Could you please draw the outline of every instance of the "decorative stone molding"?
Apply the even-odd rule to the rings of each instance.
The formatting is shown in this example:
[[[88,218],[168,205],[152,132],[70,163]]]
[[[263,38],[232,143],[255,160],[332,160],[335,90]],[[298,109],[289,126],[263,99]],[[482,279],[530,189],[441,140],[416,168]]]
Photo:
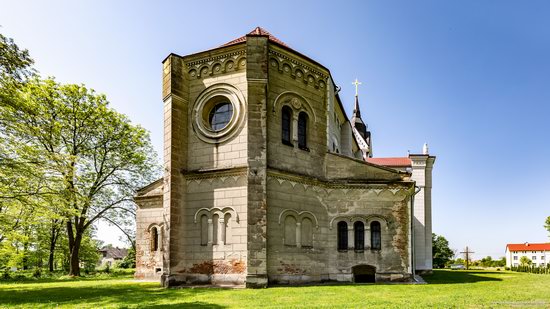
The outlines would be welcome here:
[[[315,124],[317,121],[317,117],[310,103],[302,96],[297,93],[288,91],[282,93],[277,96],[274,102],[272,111],[277,115],[279,114],[283,106],[288,106],[294,110],[296,116],[300,111],[305,110]]]
[[[302,81],[305,85],[310,85],[317,89],[322,89],[326,88],[328,76],[327,75],[303,62],[293,58],[274,50],[269,50],[270,60],[270,67],[277,70],[280,74],[289,74],[293,78]]]
[[[248,170],[246,167],[237,167],[239,168],[234,168],[217,170],[213,170],[201,172],[183,172],[187,185],[192,185],[190,184],[195,183],[198,185],[207,184],[205,183],[211,184],[216,181],[221,183],[228,184],[232,183],[235,184],[246,179],[247,174]]]
[[[197,222],[197,218],[203,215],[207,215],[208,219],[212,219],[212,216],[217,214],[221,218],[222,218],[228,213],[233,217],[234,217],[236,222],[239,223],[239,217],[237,212],[233,207],[228,206],[226,207],[218,208],[220,207],[205,208],[201,208],[196,211],[194,217],[194,221],[195,225]]]
[[[243,126],[245,118],[245,100],[243,95],[240,90],[230,84],[222,83],[218,83],[206,88],[197,98],[194,104],[192,112],[192,121],[193,127],[199,138],[203,141],[209,143],[221,143],[230,139],[236,135]],[[204,115],[209,113],[207,109],[213,107],[209,105],[215,104],[219,100],[225,100],[232,104],[233,111],[232,116],[228,124],[223,128],[217,131],[210,128]]]
[[[239,50],[228,53],[211,57],[204,58],[199,60],[191,61],[187,63],[188,71],[190,78],[196,78],[198,79],[219,74],[221,74],[233,71],[244,70],[246,67],[246,50]]]
[[[303,218],[308,218],[315,222],[315,226],[317,230],[319,227],[318,221],[316,217],[312,212],[308,211],[301,211],[299,212],[295,210],[291,209],[285,209],[279,214],[278,224],[281,225],[284,220],[286,213],[287,215],[290,213],[295,214],[295,218],[296,218],[298,222],[301,222]]]
[[[323,192],[328,195],[337,190],[342,191],[346,193],[350,190],[364,190],[371,191],[377,195],[379,195],[384,192],[389,192],[395,195],[401,192],[409,194],[413,192],[414,188],[412,189],[405,187],[390,187],[387,185],[381,184],[349,183],[348,184],[342,183],[337,183],[328,181],[324,181],[305,176],[301,176],[299,177],[269,169],[268,174],[268,179],[272,179],[277,180],[279,184],[288,183],[294,188],[298,184],[302,185],[305,190],[312,190],[316,192]]]

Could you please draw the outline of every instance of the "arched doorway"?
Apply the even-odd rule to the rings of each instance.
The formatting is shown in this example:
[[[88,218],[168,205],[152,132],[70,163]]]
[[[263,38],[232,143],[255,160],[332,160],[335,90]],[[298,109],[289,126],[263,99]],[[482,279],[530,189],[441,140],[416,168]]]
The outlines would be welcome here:
[[[359,265],[352,267],[353,279],[354,283],[373,283],[377,280],[375,280],[376,269],[374,266],[368,265]]]

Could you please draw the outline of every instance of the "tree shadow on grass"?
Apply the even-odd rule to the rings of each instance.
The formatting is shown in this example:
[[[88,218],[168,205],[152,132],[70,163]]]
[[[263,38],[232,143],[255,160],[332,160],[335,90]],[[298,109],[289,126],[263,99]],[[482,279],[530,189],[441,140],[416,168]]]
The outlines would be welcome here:
[[[214,303],[208,303],[196,301],[192,298],[206,292],[210,294],[213,302],[217,300],[216,294],[219,290],[213,289],[166,289],[130,283],[131,284],[116,284],[101,286],[88,285],[80,286],[56,286],[48,287],[48,283],[39,287],[31,287],[25,284],[18,287],[12,287],[5,289],[0,289],[0,305],[34,307],[40,305],[58,306],[67,305],[82,307],[98,308],[115,305],[122,308],[166,308],[170,307],[189,308],[224,308]]]
[[[422,275],[423,279],[430,284],[450,284],[473,283],[487,281],[502,281],[501,276],[506,276],[506,273],[502,272],[490,271],[461,270],[460,270],[434,270],[432,275]]]

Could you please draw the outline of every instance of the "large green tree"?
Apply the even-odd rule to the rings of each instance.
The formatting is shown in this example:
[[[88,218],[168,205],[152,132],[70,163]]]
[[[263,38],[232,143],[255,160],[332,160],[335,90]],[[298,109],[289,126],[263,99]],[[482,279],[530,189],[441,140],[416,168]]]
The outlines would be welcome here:
[[[105,96],[98,94],[82,85],[60,84],[51,79],[42,80],[35,77],[20,86],[11,94],[12,98],[0,104],[0,133],[5,137],[7,145],[13,144],[14,158],[18,163],[40,171],[40,177],[33,177],[45,185],[39,193],[57,197],[56,213],[61,214],[66,230],[70,260],[69,275],[80,276],[79,255],[83,239],[87,231],[97,220],[104,218],[112,222],[121,224],[135,213],[132,197],[137,189],[156,177],[158,172],[155,155],[150,143],[148,132],[140,126],[131,124],[127,117],[111,109]]]
[[[544,225],[548,232],[550,233],[550,217],[549,215],[546,219],[545,224],[546,225]]]
[[[450,262],[454,256],[454,251],[449,248],[449,244],[447,240],[443,236],[434,234],[433,232],[432,237],[432,243],[433,265],[434,268],[444,268],[446,264]]]

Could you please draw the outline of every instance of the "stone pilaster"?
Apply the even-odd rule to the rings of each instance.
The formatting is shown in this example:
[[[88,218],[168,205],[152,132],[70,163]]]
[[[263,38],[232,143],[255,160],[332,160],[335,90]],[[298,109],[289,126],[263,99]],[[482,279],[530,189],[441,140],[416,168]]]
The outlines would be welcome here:
[[[246,47],[247,62],[246,69],[248,89],[247,108],[248,128],[253,128],[248,131],[248,210],[247,227],[248,253],[246,287],[267,287],[267,175],[266,171],[267,131],[266,113],[267,107],[268,56],[268,38],[264,36],[247,36]]]
[[[165,228],[165,234],[163,264],[163,275],[161,279],[164,286],[169,286],[175,283],[174,275],[177,271],[177,264],[182,262],[185,258],[181,245],[183,227],[182,222],[184,213],[185,189],[185,182],[181,171],[185,169],[187,164],[188,108],[188,89],[185,75],[183,58],[172,54],[163,62],[163,87],[162,91],[164,104],[164,186],[163,201]]]

